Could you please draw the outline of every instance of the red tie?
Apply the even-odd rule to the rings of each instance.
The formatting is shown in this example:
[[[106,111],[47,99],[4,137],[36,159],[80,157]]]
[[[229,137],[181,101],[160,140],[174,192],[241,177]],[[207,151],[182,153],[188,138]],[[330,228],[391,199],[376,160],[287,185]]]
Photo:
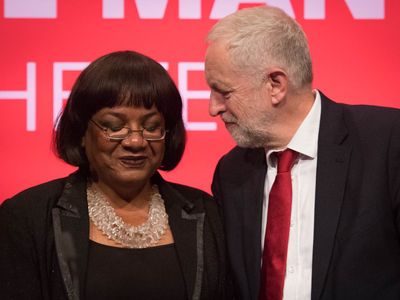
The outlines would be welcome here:
[[[269,195],[267,219],[262,266],[260,293],[260,300],[282,300],[285,275],[290,224],[292,198],[291,169],[298,153],[290,149],[284,151],[276,153],[277,157],[277,174]]]

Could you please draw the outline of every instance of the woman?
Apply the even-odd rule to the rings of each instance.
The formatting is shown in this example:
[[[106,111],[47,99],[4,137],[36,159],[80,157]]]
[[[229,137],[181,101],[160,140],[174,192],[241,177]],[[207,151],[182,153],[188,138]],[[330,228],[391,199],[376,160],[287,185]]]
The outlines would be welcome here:
[[[4,202],[0,208],[0,294],[2,299],[224,299],[225,263],[222,229],[216,206],[208,194],[194,188],[166,182],[156,170],[173,170],[180,160],[185,146],[185,132],[181,113],[182,103],[178,90],[164,68],[152,59],[135,52],[126,51],[108,54],[91,63],[79,76],[56,128],[55,145],[59,157],[69,164],[79,167],[77,171],[66,178],[55,180],[29,189]]]

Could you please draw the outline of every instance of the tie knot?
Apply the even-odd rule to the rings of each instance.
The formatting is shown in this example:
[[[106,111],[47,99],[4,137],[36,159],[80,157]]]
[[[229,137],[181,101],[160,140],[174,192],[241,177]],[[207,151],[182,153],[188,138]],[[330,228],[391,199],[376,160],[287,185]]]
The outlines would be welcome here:
[[[286,149],[286,150],[279,152],[276,153],[277,159],[277,172],[279,173],[290,172],[290,171],[297,156],[297,152],[290,149]]]

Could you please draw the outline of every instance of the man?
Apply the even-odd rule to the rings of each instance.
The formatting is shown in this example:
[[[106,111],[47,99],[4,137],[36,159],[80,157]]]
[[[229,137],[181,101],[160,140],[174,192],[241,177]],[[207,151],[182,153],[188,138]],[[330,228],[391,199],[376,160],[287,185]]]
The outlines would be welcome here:
[[[237,299],[353,299],[400,299],[400,111],[395,109],[335,103],[317,90],[312,89],[312,67],[307,40],[300,26],[280,9],[263,6],[241,10],[220,20],[209,33],[205,65],[206,79],[211,89],[209,111],[212,116],[219,116],[238,145],[221,159],[215,171],[212,190],[223,212],[234,291]],[[289,215],[281,226],[270,215],[277,213],[270,208],[279,204],[270,194],[277,176],[277,160],[286,148],[295,154],[294,162],[290,162],[288,186],[281,188],[281,194],[289,193]],[[276,251],[283,251],[275,265]],[[274,237],[272,227],[276,229]]]

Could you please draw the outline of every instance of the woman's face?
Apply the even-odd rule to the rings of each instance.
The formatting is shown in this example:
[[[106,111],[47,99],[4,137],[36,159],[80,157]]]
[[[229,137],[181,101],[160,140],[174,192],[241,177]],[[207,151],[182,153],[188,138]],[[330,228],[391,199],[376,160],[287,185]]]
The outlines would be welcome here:
[[[143,138],[141,132],[136,131],[131,133],[128,137],[120,141],[112,141],[108,140],[105,132],[92,122],[89,122],[88,127],[82,139],[82,143],[88,160],[93,180],[98,181],[109,186],[121,185],[144,184],[148,182],[151,177],[160,165],[163,159],[165,148],[165,140],[152,141],[148,141]],[[165,121],[162,115],[154,105],[150,110],[143,107],[136,107],[118,106],[111,108],[103,108],[92,116],[92,120],[104,128],[113,128],[128,127],[133,130],[139,130],[143,128],[150,128],[160,126],[165,128]]]

